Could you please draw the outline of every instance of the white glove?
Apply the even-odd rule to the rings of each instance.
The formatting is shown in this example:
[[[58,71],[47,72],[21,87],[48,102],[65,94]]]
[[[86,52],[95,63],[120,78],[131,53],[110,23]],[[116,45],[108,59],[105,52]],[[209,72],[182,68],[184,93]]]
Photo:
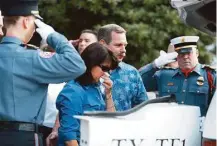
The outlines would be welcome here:
[[[47,39],[48,35],[56,31],[50,26],[41,21],[42,20],[36,19],[35,21],[35,25],[36,24],[38,28],[36,30],[37,34],[38,32],[41,37],[43,42],[47,42]]]
[[[169,63],[177,61],[175,59],[177,58],[178,54],[177,52],[167,53],[165,51],[161,50],[160,52],[160,56],[156,59],[154,61],[155,66],[158,68],[159,68]]]
[[[40,43],[40,48],[45,47],[43,46],[48,45],[46,41],[42,39]]]

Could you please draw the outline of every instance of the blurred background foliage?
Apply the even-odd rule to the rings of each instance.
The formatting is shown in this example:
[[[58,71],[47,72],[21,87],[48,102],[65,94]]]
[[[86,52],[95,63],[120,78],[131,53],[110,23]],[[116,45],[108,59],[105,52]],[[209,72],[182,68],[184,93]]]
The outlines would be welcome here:
[[[51,25],[59,32],[64,34],[69,39],[78,39],[80,32],[84,29],[92,29],[96,30],[104,24],[115,23],[123,27],[127,30],[127,38],[128,42],[127,51],[127,56],[124,61],[138,68],[145,64],[152,62],[159,54],[160,49],[166,51],[170,40],[175,37],[185,35],[196,35],[200,36],[200,42],[198,43],[200,52],[200,62],[210,64],[211,61],[216,49],[207,50],[205,46],[215,43],[215,39],[191,27],[185,25],[179,18],[178,13],[170,4],[170,0],[40,0],[40,6],[39,4],[40,14],[44,19],[45,22]],[[216,45],[213,45],[215,49]]]

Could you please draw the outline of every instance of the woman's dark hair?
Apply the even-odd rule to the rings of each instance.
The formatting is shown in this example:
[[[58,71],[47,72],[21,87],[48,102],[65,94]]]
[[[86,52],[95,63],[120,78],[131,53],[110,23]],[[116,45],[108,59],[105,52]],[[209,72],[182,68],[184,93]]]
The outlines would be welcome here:
[[[94,81],[91,73],[91,69],[95,66],[99,66],[105,61],[111,61],[111,70],[116,68],[118,64],[118,62],[113,55],[113,53],[100,43],[96,42],[97,43],[93,43],[88,46],[87,47],[81,54],[81,58],[82,58],[87,68],[85,73],[76,79],[81,85],[87,85],[93,83],[93,81]]]

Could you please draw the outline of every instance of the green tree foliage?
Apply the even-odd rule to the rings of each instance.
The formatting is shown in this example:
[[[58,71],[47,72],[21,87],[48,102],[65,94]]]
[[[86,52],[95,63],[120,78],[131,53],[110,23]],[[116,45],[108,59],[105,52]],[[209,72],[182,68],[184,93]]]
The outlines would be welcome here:
[[[41,0],[39,8],[42,15],[47,23],[51,24],[56,30],[64,34],[70,39],[76,39],[81,31],[84,29],[97,29],[104,24],[115,23],[124,27],[127,31],[128,46],[127,47],[127,57],[125,61],[137,67],[140,67],[145,64],[152,62],[159,54],[160,49],[166,51],[170,40],[175,37],[185,35],[199,35],[200,37],[199,47],[200,53],[200,63],[210,63],[211,58],[208,51],[206,51],[205,46],[214,42],[214,39],[203,33],[191,27],[184,25],[178,17],[178,12],[170,6],[169,0],[59,0],[55,1]]]

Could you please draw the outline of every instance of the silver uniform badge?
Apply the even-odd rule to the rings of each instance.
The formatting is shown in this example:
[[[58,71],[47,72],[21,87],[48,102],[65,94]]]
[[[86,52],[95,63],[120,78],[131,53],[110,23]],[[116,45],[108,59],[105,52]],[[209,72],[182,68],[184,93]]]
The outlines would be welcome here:
[[[202,76],[198,77],[197,81],[197,85],[202,86],[204,83],[204,78],[205,77]]]

